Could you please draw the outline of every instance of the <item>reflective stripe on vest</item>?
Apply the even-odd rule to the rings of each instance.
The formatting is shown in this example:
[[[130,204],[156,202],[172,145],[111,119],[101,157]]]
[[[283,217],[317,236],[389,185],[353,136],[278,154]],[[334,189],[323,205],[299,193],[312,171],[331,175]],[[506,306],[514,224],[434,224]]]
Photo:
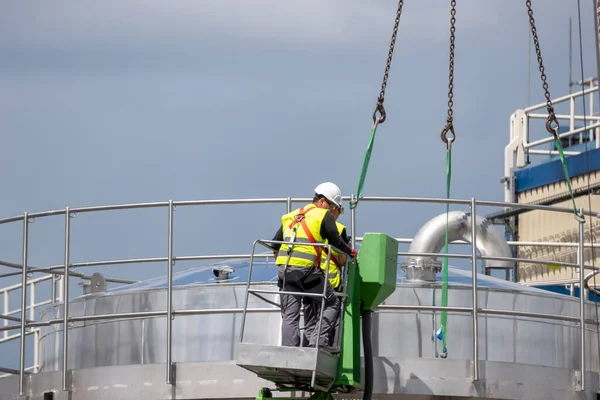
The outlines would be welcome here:
[[[323,243],[324,241],[320,234],[321,224],[327,210],[318,208],[313,204],[307,206],[282,216],[282,226],[285,230],[283,235],[285,241],[290,241],[293,237],[293,242],[289,244],[284,244],[281,246],[276,259],[276,264],[283,265],[287,262],[289,266],[311,267],[320,265],[321,257],[322,247],[318,246],[310,246],[309,243]],[[287,253],[291,246],[291,254]]]
[[[337,288],[339,286],[341,278],[340,277],[340,270],[341,266],[339,261],[336,256],[340,254],[333,249],[330,256],[329,269],[329,280],[333,288]],[[326,262],[327,260],[326,255],[329,250],[325,247],[322,251],[326,254],[322,257],[321,267],[325,272],[326,268]],[[340,236],[346,227],[340,223],[336,222],[337,229]]]

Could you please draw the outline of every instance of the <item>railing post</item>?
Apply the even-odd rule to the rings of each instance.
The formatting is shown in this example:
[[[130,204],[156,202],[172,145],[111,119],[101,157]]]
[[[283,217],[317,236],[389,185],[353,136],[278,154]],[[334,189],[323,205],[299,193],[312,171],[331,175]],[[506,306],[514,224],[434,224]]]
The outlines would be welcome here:
[[[38,373],[40,368],[39,359],[39,343],[38,345],[40,338],[39,329],[34,331],[34,356],[33,354],[34,361],[34,373]]]
[[[39,369],[39,328],[32,328],[34,341],[33,346],[33,372],[37,373]],[[29,283],[30,289],[30,320],[34,322],[36,318],[35,314],[36,300],[36,283]]]
[[[172,321],[173,317],[172,310],[172,290],[173,258],[173,213],[174,209],[172,200],[169,201],[168,220],[168,281],[167,304],[167,350],[166,359],[167,369],[166,384],[173,384],[172,346]]]
[[[292,202],[291,197],[287,197],[286,205],[287,209],[287,213],[290,213],[292,210]]]
[[[9,296],[8,291],[4,291],[3,294],[3,315],[8,315],[9,313]],[[3,322],[3,326],[8,326],[9,319],[5,319]],[[3,333],[3,337],[5,340],[8,336],[8,331],[4,331]]]
[[[69,276],[70,254],[70,208],[66,206],[65,213],[65,236],[64,259],[64,270],[62,290],[63,312],[63,346],[62,369],[62,391],[68,391],[67,382],[68,356],[68,333],[69,323],[68,319],[69,303]]]
[[[580,275],[579,277],[580,295],[580,357],[581,365],[580,390],[585,391],[585,361],[586,357],[585,334],[585,292],[584,288],[585,284],[584,280],[585,276],[584,244],[584,226],[585,220],[582,218],[579,222],[579,245],[578,249],[579,253]],[[583,209],[579,209],[579,214],[583,217]]]
[[[473,342],[473,381],[479,381],[478,346],[478,304],[477,275],[477,259],[476,236],[476,229],[477,225],[476,218],[476,202],[475,198],[471,198],[471,218],[472,252],[471,256],[472,268],[472,299],[473,305],[472,312],[473,322],[472,320]]]
[[[351,224],[351,238],[352,248],[355,249],[356,247],[356,218],[355,207],[352,207],[355,201],[355,196],[353,193],[351,196],[350,210]]]
[[[19,390],[20,396],[24,396],[24,379],[26,336],[26,318],[27,314],[26,309],[27,285],[28,246],[28,213],[24,213],[23,218],[23,236],[22,259],[23,264],[22,268],[21,307],[20,345],[20,357],[19,380]]]
[[[56,274],[52,273],[52,277],[51,282],[52,282],[51,291],[51,298],[52,296],[51,304],[53,304],[53,306],[56,302],[56,285],[57,283]]]
[[[36,302],[35,304],[36,298],[36,284],[34,283],[29,283],[28,286],[30,286],[30,311],[29,316],[30,314],[30,320],[35,320],[35,310]]]

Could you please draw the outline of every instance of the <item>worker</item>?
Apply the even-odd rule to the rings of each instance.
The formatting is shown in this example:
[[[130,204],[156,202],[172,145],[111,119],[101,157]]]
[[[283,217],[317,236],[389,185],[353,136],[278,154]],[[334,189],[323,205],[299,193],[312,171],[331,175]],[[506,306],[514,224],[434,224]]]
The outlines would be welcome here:
[[[346,264],[346,255],[335,250],[332,250],[329,263],[329,281],[333,289],[338,292],[341,290],[342,267]],[[315,303],[320,299],[311,299],[306,296],[303,300],[304,308],[304,320],[305,322],[303,336],[303,341],[304,345],[308,345],[308,339],[317,325],[318,320],[318,316],[315,311],[316,310]],[[343,208],[335,208],[332,213],[336,221],[337,230],[344,241],[349,244],[350,239],[347,235],[347,230],[345,226],[337,221],[339,217],[344,211]],[[333,346],[335,337],[335,333],[339,328],[340,321],[339,314],[341,303],[339,301],[335,319],[336,323],[330,332],[329,339],[329,346]],[[326,253],[322,256],[321,268],[325,271],[327,268],[327,260]],[[324,248],[324,253],[327,252],[327,248]]]
[[[356,252],[340,237],[332,211],[342,208],[342,195],[338,186],[329,181],[316,186],[312,203],[282,216],[282,223],[272,240],[290,242],[291,244],[273,244],[278,270],[278,285],[281,292],[290,292],[320,294],[326,289],[325,307],[322,313],[321,331],[318,339],[315,330],[309,338],[309,347],[315,347],[318,342],[320,348],[328,350],[330,333],[334,326],[339,306],[339,298],[335,296],[330,283],[326,281],[324,273],[320,266],[323,255],[323,246],[311,246],[310,243],[329,243],[348,255],[355,256]],[[302,295],[285,295],[281,294],[282,320],[282,346],[300,346],[299,324]],[[318,316],[320,312],[321,301],[319,300],[316,310]]]

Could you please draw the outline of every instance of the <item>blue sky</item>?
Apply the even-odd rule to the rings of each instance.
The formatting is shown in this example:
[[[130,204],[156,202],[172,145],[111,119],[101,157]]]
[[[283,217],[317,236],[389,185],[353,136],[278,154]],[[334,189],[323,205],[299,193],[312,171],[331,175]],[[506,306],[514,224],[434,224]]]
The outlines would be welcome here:
[[[381,83],[396,6],[395,1],[209,1],[106,1],[6,2],[0,17],[0,179],[4,195],[0,197],[0,217],[59,208],[152,201],[260,197],[309,197],[320,181],[336,181],[346,196],[355,192],[371,126],[371,117]],[[454,113],[457,139],[453,149],[452,197],[503,200],[503,160],[511,112],[528,105],[528,43],[530,35],[525,1],[462,0],[457,7]],[[445,197],[445,147],[439,136],[446,120],[448,65],[449,1],[405,1],[385,102],[388,120],[379,127],[364,193],[368,196]],[[254,239],[272,237],[284,207],[268,206],[181,208],[176,211],[175,256],[248,252]],[[139,211],[80,215],[73,221],[72,262],[166,255],[166,210]],[[574,75],[579,80],[576,1],[533,1],[544,61],[553,98],[568,93],[568,18],[574,17]],[[357,232],[378,231],[410,238],[426,221],[444,210],[444,206],[359,204]],[[30,264],[38,266],[62,264],[64,220],[54,216],[31,224]],[[586,77],[596,74],[591,1],[583,1],[584,67]],[[20,262],[21,226],[0,226],[0,259]],[[139,278],[164,272],[164,265],[104,268],[105,274]],[[532,56],[530,103],[541,103],[543,95],[535,61]],[[198,264],[177,263],[177,270]],[[349,223],[348,213],[341,220]]]

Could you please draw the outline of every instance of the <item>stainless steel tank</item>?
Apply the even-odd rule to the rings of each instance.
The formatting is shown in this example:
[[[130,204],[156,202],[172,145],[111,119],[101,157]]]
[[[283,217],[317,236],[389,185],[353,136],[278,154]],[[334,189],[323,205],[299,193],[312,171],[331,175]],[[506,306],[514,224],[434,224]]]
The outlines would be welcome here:
[[[175,317],[173,325],[173,362],[217,362],[235,360],[235,350],[239,337],[241,314],[232,312],[219,313],[217,309],[234,309],[243,307],[249,260],[237,260],[183,271],[174,275],[173,305],[175,310],[200,309],[217,311],[210,314]],[[486,360],[565,368],[578,368],[579,327],[577,323],[531,318],[479,314],[480,360]],[[88,321],[74,323],[69,331],[69,369],[120,365],[166,363],[166,319],[157,317],[131,320]],[[405,272],[398,268],[397,290],[376,313],[373,319],[374,356],[389,358],[436,358],[435,343],[432,338],[439,325],[439,313],[394,310],[392,306],[409,305],[420,306],[441,305],[441,273],[436,282],[407,281]],[[478,275],[479,307],[483,308],[563,315],[574,317],[579,315],[579,300],[575,298],[521,285],[484,275]],[[166,277],[116,288],[104,293],[90,293],[70,302],[70,316],[97,315],[130,312],[162,311],[166,309]],[[265,308],[270,310],[248,315],[245,330],[245,341],[268,344],[279,344],[280,316],[277,306],[250,295],[249,307]],[[447,338],[450,359],[472,359],[472,316],[467,313],[448,313]],[[470,307],[472,303],[470,271],[449,268],[448,306]],[[61,335],[62,327],[58,324],[42,328],[40,358],[41,371],[60,370],[61,348],[55,353],[55,335]],[[254,264],[253,285],[276,290],[274,265],[261,261]],[[60,303],[45,310],[40,317],[43,321],[62,317],[62,307]],[[598,354],[596,329],[589,329],[586,336],[588,353]],[[228,279],[217,281],[212,271],[230,267],[234,270]],[[591,355],[587,369],[599,372],[598,358]],[[588,304],[587,315],[595,316],[594,304]],[[278,302],[277,294],[265,296],[271,302]]]
[[[579,392],[578,383],[581,379],[579,345],[579,299],[517,284],[482,274],[477,276],[478,308],[566,316],[572,320],[552,320],[539,318],[479,313],[478,321],[479,380],[473,380],[473,319],[470,313],[448,312],[447,335],[448,358],[438,358],[439,343],[434,334],[439,327],[440,312],[399,309],[408,306],[440,306],[442,285],[439,260],[425,255],[402,261],[397,270],[397,289],[380,307],[373,318],[372,337],[375,373],[374,393],[400,398],[431,399],[440,398],[535,399],[593,399],[598,389],[598,339],[594,304],[586,303],[586,313],[592,321],[586,328],[586,389]],[[199,315],[176,315],[173,324],[172,360],[176,365],[176,385],[165,384],[167,330],[166,317],[156,317],[74,322],[69,330],[68,378],[73,388],[72,400],[83,399],[179,398],[183,399],[255,397],[259,387],[271,385],[235,364],[249,264],[248,258],[204,265],[177,273],[173,277],[173,307],[175,311],[196,310]],[[167,278],[159,277],[139,283],[103,290],[102,278],[84,289],[86,294],[70,301],[70,317],[139,312],[165,312],[167,302]],[[278,345],[281,339],[275,264],[255,258],[251,285],[274,292],[261,298],[249,296],[249,308],[256,309],[246,317],[244,342]],[[33,399],[52,388],[61,399],[68,394],[59,390],[62,361],[62,324],[56,324],[41,328],[40,373],[31,379]],[[484,255],[510,258],[510,250],[500,232],[479,216],[476,221],[476,247]],[[468,308],[472,306],[472,272],[450,267],[448,283],[448,306]],[[446,219],[439,216],[430,221],[417,233],[409,251],[413,253],[438,253],[442,246]],[[450,240],[470,240],[471,216],[467,213],[450,213]],[[62,304],[54,304],[42,312],[41,320],[62,319]],[[486,268],[508,269],[512,266],[503,261],[486,264]],[[12,378],[4,387],[16,384]]]

